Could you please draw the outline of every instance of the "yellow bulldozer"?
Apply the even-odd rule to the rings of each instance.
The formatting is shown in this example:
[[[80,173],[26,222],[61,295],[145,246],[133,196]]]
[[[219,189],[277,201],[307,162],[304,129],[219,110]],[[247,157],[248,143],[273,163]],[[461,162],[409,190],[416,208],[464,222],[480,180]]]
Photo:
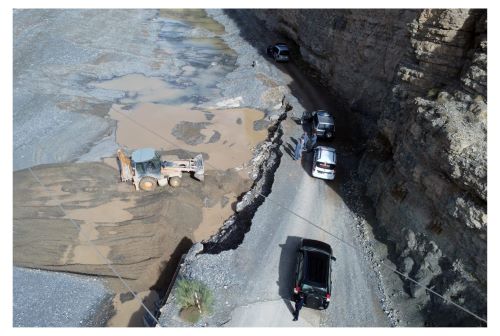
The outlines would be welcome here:
[[[126,182],[131,181],[137,190],[152,191],[158,186],[164,186],[169,184],[173,187],[180,186],[183,173],[190,173],[196,179],[200,181],[204,181],[204,164],[202,154],[198,154],[194,158],[186,160],[162,161],[160,154],[155,150],[151,148],[143,148],[134,150],[130,158],[119,148],[117,153],[120,166],[120,176],[122,182]]]

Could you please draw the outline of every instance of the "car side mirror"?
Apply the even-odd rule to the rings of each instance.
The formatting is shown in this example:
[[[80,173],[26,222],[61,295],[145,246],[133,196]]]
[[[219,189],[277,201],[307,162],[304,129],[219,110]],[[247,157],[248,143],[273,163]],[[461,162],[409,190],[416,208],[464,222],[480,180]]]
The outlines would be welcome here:
[[[331,256],[331,259],[334,261],[336,261],[336,258],[333,256]]]

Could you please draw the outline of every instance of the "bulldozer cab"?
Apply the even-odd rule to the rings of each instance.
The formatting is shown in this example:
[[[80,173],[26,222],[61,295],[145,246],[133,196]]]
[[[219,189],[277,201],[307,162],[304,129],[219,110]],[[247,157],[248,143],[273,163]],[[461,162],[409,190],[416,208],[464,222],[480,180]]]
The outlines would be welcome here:
[[[136,150],[132,154],[132,166],[134,167],[136,176],[139,179],[144,176],[151,176],[157,178],[161,178],[161,160],[160,156],[158,152],[151,148],[145,148]]]

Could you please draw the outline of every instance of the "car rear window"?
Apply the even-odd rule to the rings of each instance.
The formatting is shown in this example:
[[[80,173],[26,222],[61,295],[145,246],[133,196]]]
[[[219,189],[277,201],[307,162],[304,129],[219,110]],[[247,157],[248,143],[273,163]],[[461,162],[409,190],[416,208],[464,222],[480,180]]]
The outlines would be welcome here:
[[[289,55],[289,51],[287,50],[282,50],[281,52],[280,50],[280,55],[284,56],[288,56]]]
[[[326,254],[318,252],[312,251],[307,251],[305,260],[304,261],[304,283],[319,287],[325,288],[328,281],[329,271],[329,263],[330,259]]]
[[[326,163],[322,162],[316,162],[316,167],[325,169],[329,169],[330,170],[335,169],[335,164]]]

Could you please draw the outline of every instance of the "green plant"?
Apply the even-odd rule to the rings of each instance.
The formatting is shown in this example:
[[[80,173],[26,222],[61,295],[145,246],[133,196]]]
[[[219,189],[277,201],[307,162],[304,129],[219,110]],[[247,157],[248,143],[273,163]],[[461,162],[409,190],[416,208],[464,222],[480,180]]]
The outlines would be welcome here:
[[[210,314],[212,312],[214,299],[211,290],[202,282],[196,280],[180,279],[176,289],[176,298],[181,310],[181,317],[189,322],[193,323],[197,322],[202,315]]]

